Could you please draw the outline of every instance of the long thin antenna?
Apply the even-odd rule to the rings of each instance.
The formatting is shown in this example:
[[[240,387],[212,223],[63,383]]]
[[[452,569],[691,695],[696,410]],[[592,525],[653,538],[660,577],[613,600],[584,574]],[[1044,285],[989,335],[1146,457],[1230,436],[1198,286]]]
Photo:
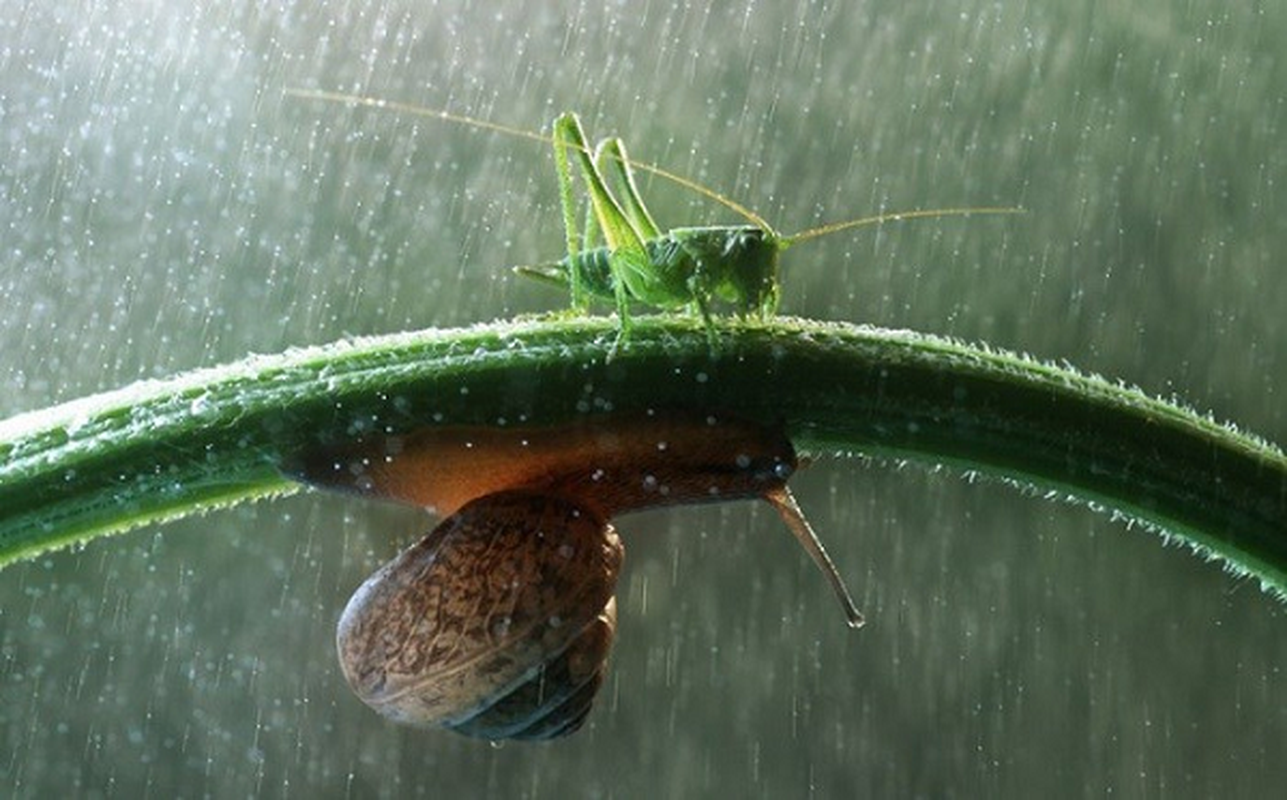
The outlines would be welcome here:
[[[288,88],[283,92],[286,96],[388,110],[455,123],[553,145],[553,137],[519,128],[440,110],[372,97],[354,95],[323,90]],[[774,229],[763,218],[747,207],[707,187],[657,166],[629,159],[619,159],[633,168],[655,175],[699,194],[730,209],[763,230],[773,233]]]
[[[865,618],[857,608],[837,569],[825,550],[788,488],[784,485],[764,493],[764,499],[774,506],[795,537],[809,554],[819,569],[828,580],[844,611],[847,623],[852,628],[860,628],[865,622]]]
[[[964,216],[988,214],[1021,214],[1026,213],[1025,209],[1014,207],[960,207],[939,209],[920,209],[882,214],[829,224],[809,229],[781,239],[780,248],[784,249],[800,242],[848,229],[904,220],[956,216]]]
[[[554,141],[552,137],[522,129],[471,117],[415,105],[372,97],[347,94],[322,90],[288,88],[283,91],[286,96],[389,110],[410,115],[432,118],[506,134],[552,145]]]
[[[609,154],[633,168],[659,177],[694,192],[731,210],[776,238],[780,249],[805,241],[848,229],[906,220],[938,217],[1027,213],[1024,209],[1012,207],[967,207],[936,209],[920,209],[887,213],[824,225],[783,237],[762,217],[746,206],[704,185],[655,165]],[[380,98],[313,89],[289,88],[283,91],[286,96],[380,109],[445,121],[552,145],[553,137],[528,130],[441,110]]]

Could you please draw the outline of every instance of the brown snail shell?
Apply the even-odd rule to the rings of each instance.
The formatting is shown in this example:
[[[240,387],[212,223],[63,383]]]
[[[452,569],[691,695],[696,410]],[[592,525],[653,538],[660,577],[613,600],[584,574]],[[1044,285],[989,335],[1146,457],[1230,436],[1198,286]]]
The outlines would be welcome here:
[[[337,644],[344,674],[360,699],[384,715],[400,721],[448,727],[465,734],[489,738],[551,738],[572,732],[583,722],[603,677],[615,627],[614,588],[624,554],[619,538],[607,522],[569,499],[528,491],[505,491],[473,500],[373,575],[356,591],[338,623]]]

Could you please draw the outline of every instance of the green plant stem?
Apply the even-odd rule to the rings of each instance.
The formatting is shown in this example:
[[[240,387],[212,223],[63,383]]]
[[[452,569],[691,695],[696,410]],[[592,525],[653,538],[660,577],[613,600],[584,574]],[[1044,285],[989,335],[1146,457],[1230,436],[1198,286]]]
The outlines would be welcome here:
[[[1014,355],[919,334],[782,318],[766,324],[720,321],[714,352],[700,323],[672,316],[635,319],[628,345],[606,360],[617,330],[609,319],[581,318],[509,323],[363,339],[243,361],[158,382],[147,382],[0,423],[0,564],[137,525],[258,496],[289,493],[297,488],[277,467],[305,448],[343,441],[367,431],[405,432],[433,424],[556,425],[580,415],[659,409],[732,412],[746,418],[783,424],[802,452],[859,453],[951,465],[1016,481],[1104,507],[1160,529],[1257,576],[1280,594],[1287,585],[1287,460],[1278,449],[1185,409],[1110,382]]]

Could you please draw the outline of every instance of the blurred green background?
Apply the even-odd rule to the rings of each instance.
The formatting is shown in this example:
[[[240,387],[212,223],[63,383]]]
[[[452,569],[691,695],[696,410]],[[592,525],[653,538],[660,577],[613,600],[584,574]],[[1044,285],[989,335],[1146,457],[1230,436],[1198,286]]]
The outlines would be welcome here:
[[[350,335],[462,324],[561,307],[564,296],[513,277],[505,267],[558,256],[562,246],[552,160],[542,146],[412,117],[282,97],[286,87],[320,87],[436,106],[536,130],[566,108],[580,111],[592,135],[623,134],[636,156],[702,181],[750,205],[785,231],[884,210],[969,204],[1025,206],[1027,216],[909,223],[839,235],[786,254],[784,313],[923,330],[1066,361],[1180,400],[1280,443],[1287,442],[1287,279],[1275,254],[1287,245],[1287,6],[1198,0],[906,3],[543,4],[91,0],[77,5],[8,0],[0,19],[0,418],[149,377]],[[1255,585],[1106,515],[921,466],[841,459],[820,461],[793,483],[870,619],[865,630],[848,632],[826,586],[769,510],[747,504],[626,517],[619,636],[609,680],[585,730],[557,744],[499,746],[387,724],[351,697],[333,658],[333,624],[353,587],[431,522],[416,512],[312,493],[128,534],[0,571],[0,795],[635,796],[1251,796],[1287,786],[1287,613]],[[655,180],[642,188],[662,226],[731,221],[727,212]]]

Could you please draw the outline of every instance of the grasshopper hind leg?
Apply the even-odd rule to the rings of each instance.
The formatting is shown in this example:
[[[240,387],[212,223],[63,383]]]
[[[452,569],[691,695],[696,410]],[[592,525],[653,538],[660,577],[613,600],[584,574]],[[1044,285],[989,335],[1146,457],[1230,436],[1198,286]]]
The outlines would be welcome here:
[[[568,272],[568,285],[571,297],[570,304],[574,314],[586,314],[589,309],[588,299],[582,285],[580,272],[576,267],[581,247],[576,220],[577,211],[573,193],[572,174],[568,154],[569,147],[574,148],[580,146],[574,137],[569,137],[567,127],[555,124],[552,137],[559,188],[561,210],[566,237]],[[591,238],[587,227],[586,239]]]
[[[612,194],[595,158],[595,152],[605,159],[615,161],[617,154],[625,155],[619,142],[607,141],[596,151],[590,151],[582,126],[576,115],[567,112],[555,122],[555,147],[559,170],[560,185],[564,200],[564,218],[568,231],[569,263],[575,271],[579,246],[576,240],[570,169],[567,150],[572,150],[580,165],[587,187],[591,207],[600,234],[610,251],[609,260],[620,327],[618,344],[625,340],[629,333],[629,316],[630,280],[633,275],[650,273],[653,268],[644,243],[645,235],[636,226],[636,220],[651,222],[636,195],[630,198],[631,213],[627,214]],[[623,164],[619,177],[629,195],[633,190],[633,180],[629,177],[628,164]],[[580,274],[571,274],[570,282],[574,281],[574,292],[581,290]]]

